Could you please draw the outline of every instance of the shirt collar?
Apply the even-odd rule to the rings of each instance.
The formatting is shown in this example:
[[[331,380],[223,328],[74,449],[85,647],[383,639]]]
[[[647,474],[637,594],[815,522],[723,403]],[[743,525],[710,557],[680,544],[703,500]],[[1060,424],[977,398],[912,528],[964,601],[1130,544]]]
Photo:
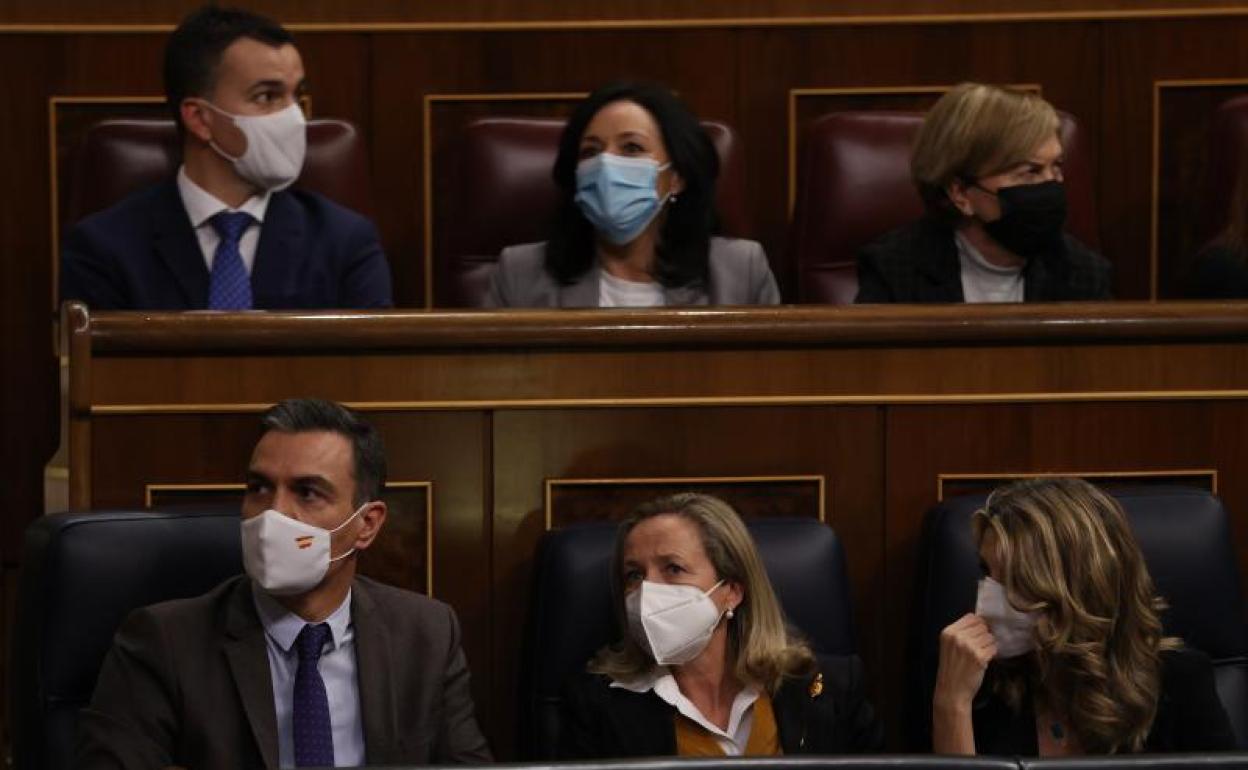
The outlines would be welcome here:
[[[252,592],[256,610],[268,636],[275,642],[284,653],[289,653],[297,637],[308,622],[282,605],[253,581]],[[350,588],[342,603],[323,622],[329,625],[331,632],[331,649],[337,649],[344,641],[351,622],[350,606],[352,594]]]
[[[268,190],[249,198],[237,209],[233,209],[194,182],[186,172],[185,165],[181,165],[176,178],[179,193],[192,225],[195,230],[205,225],[211,217],[222,211],[239,211],[249,213],[258,223],[263,223],[271,195]]]
[[[637,693],[652,691],[661,699],[673,707],[680,713],[717,736],[733,739],[747,711],[759,697],[761,691],[756,686],[747,685],[735,697],[730,713],[729,723],[726,730],[719,728],[707,719],[681,691],[669,668],[664,666],[656,666],[634,679],[626,681],[612,681],[609,686],[628,690]]]

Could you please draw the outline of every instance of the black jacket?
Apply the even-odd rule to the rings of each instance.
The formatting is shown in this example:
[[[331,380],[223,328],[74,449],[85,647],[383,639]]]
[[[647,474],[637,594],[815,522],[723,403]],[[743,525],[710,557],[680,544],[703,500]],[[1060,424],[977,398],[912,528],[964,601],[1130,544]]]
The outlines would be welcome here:
[[[1161,652],[1162,668],[1161,695],[1156,716],[1145,746],[1146,752],[1202,752],[1236,749],[1234,736],[1227,716],[1215,689],[1212,666],[1207,655],[1194,649]],[[986,686],[981,691],[989,694],[976,702],[972,713],[977,754],[1036,756],[1038,752],[1035,715],[1031,697],[1025,694],[1021,710],[1015,713]]]
[[[892,231],[861,248],[857,256],[859,288],[855,301],[859,303],[928,303],[964,301],[958,253],[953,229],[948,225],[926,215],[915,222]],[[1061,251],[1030,258],[1024,268],[1024,301],[1111,300],[1110,266],[1107,260],[1088,249],[1068,234],[1064,234]]]
[[[818,667],[822,675],[822,692],[812,696],[813,676],[786,681],[772,697],[780,742],[785,754],[835,754],[880,751],[883,745],[882,728],[864,694],[862,663],[856,656],[818,656]],[[595,759],[652,756],[672,756],[676,754],[675,709],[652,692],[641,693],[613,687],[605,676],[584,674],[571,682],[565,692],[561,759]]]

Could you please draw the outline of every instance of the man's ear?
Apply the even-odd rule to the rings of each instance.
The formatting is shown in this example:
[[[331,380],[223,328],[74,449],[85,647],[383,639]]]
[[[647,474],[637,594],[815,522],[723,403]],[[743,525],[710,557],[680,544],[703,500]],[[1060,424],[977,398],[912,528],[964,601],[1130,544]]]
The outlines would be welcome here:
[[[975,213],[969,197],[969,187],[961,178],[956,178],[946,185],[945,192],[950,201],[959,212],[965,216],[971,216]]]
[[[187,133],[193,135],[201,141],[207,144],[213,137],[210,109],[197,99],[188,98],[183,100],[179,107],[179,113],[184,127]]]
[[[354,547],[358,552],[367,549],[379,534],[385,522],[388,510],[385,502],[378,500],[370,502],[360,514],[363,525],[354,542]]]

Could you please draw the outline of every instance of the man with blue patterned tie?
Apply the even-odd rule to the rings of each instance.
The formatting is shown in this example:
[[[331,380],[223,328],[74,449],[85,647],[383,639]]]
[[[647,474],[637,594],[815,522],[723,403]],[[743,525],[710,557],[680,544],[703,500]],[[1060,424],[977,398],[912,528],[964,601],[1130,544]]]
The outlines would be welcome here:
[[[61,298],[82,300],[95,309],[185,310],[189,309],[372,308],[392,305],[390,273],[373,225],[363,217],[319,195],[289,187],[301,173],[306,147],[306,124],[298,101],[304,90],[304,65],[289,33],[274,22],[247,12],[208,6],[188,16],[169,39],[165,54],[165,93],[182,138],[183,162],[175,177],[133,195],[78,222],[65,237],[62,250]]]
[[[376,429],[337,403],[292,398],[271,408],[262,419],[264,431],[251,457],[241,527],[245,572],[200,597],[163,603],[134,612],[123,624],[103,665],[90,706],[82,712],[78,768],[272,768],[475,762],[489,761],[490,754],[476,722],[457,619],[448,605],[356,575],[356,554],[372,545],[386,519],[384,453]]]

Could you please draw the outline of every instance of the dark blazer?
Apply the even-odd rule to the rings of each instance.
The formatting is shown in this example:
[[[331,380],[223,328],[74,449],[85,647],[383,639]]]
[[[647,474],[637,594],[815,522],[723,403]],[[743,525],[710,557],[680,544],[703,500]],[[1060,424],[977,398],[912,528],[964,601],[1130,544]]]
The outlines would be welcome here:
[[[857,256],[859,288],[855,303],[928,303],[964,301],[957,248],[953,228],[931,217],[925,216],[915,222],[892,231],[860,249]],[[1024,301],[1066,301],[1111,299],[1110,266],[1107,260],[1088,249],[1068,234],[1063,234],[1063,247],[1060,251],[1031,258],[1024,268]]]
[[[1194,263],[1191,276],[1191,297],[1203,299],[1248,299],[1248,260],[1234,249],[1225,245],[1211,245],[1198,254]]]
[[[1145,746],[1147,752],[1202,752],[1235,750],[1235,740],[1228,718],[1215,689],[1212,666],[1208,656],[1196,650],[1184,649],[1161,652],[1162,668],[1161,695],[1156,716]],[[1025,694],[1021,710],[1016,714],[986,686],[987,696],[976,700],[973,711],[974,732],[977,754],[1036,756],[1038,752],[1035,715],[1031,697]]]
[[[549,308],[562,307],[598,307],[601,269],[596,265],[587,271],[571,285],[561,285],[547,270],[545,264],[546,242],[508,246],[502,252],[483,303],[484,307]],[[760,244],[752,240],[712,237],[710,242],[708,286],[669,287],[664,289],[666,306],[715,305],[774,305],[780,303],[780,294],[766,256]]]
[[[201,597],[158,604],[133,612],[121,627],[105,660],[90,706],[82,711],[77,767],[137,770],[177,765],[199,770],[278,767],[278,735],[264,630],[254,607],[250,579],[238,575]],[[358,577],[353,586],[351,607],[367,764],[415,764],[489,761],[490,755],[475,718],[457,619],[449,606],[417,594]]]
[[[61,300],[79,299],[95,310],[187,310],[207,308],[210,274],[173,178],[131,195],[111,207],[83,219],[70,230],[62,245]],[[300,190],[272,192],[262,227],[251,277],[255,309],[354,309],[392,306],[390,271],[373,226],[367,219],[317,194]]]
[[[862,663],[856,656],[818,656],[818,667],[823,677],[821,693],[812,696],[813,675],[786,681],[772,697],[780,742],[785,754],[837,754],[881,751],[883,744],[883,729],[864,693]],[[561,754],[563,759],[597,759],[648,756],[672,756],[676,754],[675,709],[652,692],[641,693],[613,687],[605,676],[585,674],[568,683],[564,701],[564,729],[561,738]]]

